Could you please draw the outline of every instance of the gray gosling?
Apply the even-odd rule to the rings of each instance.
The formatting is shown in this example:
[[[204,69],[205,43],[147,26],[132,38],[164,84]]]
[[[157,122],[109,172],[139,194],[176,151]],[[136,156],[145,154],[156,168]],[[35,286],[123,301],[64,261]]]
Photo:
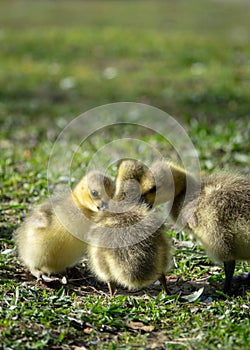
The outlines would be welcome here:
[[[223,292],[227,294],[231,294],[231,287],[235,266],[235,260],[250,260],[250,180],[239,175],[221,174],[210,175],[199,184],[192,175],[187,173],[184,169],[170,162],[158,161],[151,167],[151,172],[145,173],[141,180],[141,190],[145,201],[153,206],[155,198],[157,198],[157,205],[169,200],[174,193],[174,199],[172,209],[170,213],[174,220],[180,220],[180,222],[186,222],[193,232],[195,237],[202,243],[209,256],[212,261],[224,264],[225,278]],[[192,191],[185,197],[187,190],[187,180],[190,186],[188,192]]]
[[[36,278],[46,280],[46,275],[56,274],[62,272],[78,263],[82,258],[86,252],[86,244],[84,241],[84,236],[90,228],[95,220],[97,213],[106,209],[109,199],[113,196],[114,190],[114,182],[108,177],[97,171],[93,171],[83,177],[70,194],[59,195],[55,195],[36,207],[26,219],[14,235],[19,257],[22,262]],[[72,234],[77,233],[77,237]],[[81,237],[81,239],[76,238]]]
[[[118,181],[122,180],[116,188],[116,194],[114,198],[114,210],[105,211],[98,222],[97,227],[93,228],[90,232],[92,243],[88,245],[88,249],[89,264],[91,270],[99,280],[107,283],[109,288],[110,296],[113,296],[117,285],[122,286],[131,290],[150,285],[158,279],[167,293],[166,277],[165,273],[169,269],[171,260],[171,242],[165,232],[165,228],[161,220],[155,212],[149,209],[148,205],[139,203],[134,199],[139,197],[135,195],[139,188],[139,184],[132,180],[131,173],[131,169],[135,169],[139,163],[132,163],[137,161],[125,160],[119,168],[117,177]],[[129,181],[127,186],[123,186],[128,179]],[[115,211],[119,205],[119,212]],[[128,170],[128,174],[126,178],[126,170]],[[135,172],[135,177],[139,174]],[[121,197],[126,199],[121,200]]]

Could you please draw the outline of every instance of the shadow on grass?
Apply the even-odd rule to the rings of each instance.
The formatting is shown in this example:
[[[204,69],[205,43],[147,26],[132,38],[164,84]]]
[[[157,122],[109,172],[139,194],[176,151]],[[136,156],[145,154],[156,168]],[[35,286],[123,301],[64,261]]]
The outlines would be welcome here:
[[[64,286],[65,290],[68,294],[74,293],[79,297],[89,296],[93,294],[109,298],[109,291],[107,285],[96,280],[92,274],[88,270],[85,266],[79,266],[69,269],[64,275],[60,274],[51,282],[38,281],[26,270],[17,262],[17,266],[15,267],[8,266],[8,270],[2,271],[2,280],[14,279],[20,283],[24,283],[31,286],[37,285],[47,289],[58,290]],[[187,296],[203,288],[204,288],[200,300],[208,303],[221,298],[225,298],[219,293],[222,289],[223,283],[217,282],[209,283],[207,276],[200,279],[190,279],[184,280],[181,278],[172,278],[170,274],[167,277],[167,284],[169,292],[169,296]],[[146,295],[155,299],[163,289],[158,282],[146,288],[129,291],[118,286],[115,296],[126,296],[143,297]],[[233,281],[233,297],[246,297],[246,292],[250,292],[250,274],[245,274],[243,275],[236,275]],[[66,283],[64,284],[61,280],[66,277]]]

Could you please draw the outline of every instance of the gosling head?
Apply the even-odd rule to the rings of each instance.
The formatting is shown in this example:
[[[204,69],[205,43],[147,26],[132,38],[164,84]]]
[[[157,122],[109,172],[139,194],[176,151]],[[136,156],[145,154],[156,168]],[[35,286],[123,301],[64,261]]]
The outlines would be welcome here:
[[[85,176],[84,176],[82,180],[78,183],[73,191],[73,196],[80,206],[95,212],[101,211],[105,210],[108,206],[109,199],[113,197],[115,188],[113,180],[99,171],[92,171]]]
[[[142,176],[140,182],[140,188],[141,194],[143,201],[144,201],[152,206],[154,205],[158,205],[173,199],[175,192],[175,185],[173,168],[170,162],[162,161],[156,161],[151,168],[146,171]]]
[[[145,165],[141,162],[137,160],[128,159],[122,161],[119,166],[116,181],[116,188],[114,196],[114,200],[121,200],[126,199],[125,197],[129,196],[131,199],[133,196],[133,192],[138,194],[136,197],[138,201],[140,197],[139,189],[138,191],[140,181],[143,174],[145,173],[146,169]]]

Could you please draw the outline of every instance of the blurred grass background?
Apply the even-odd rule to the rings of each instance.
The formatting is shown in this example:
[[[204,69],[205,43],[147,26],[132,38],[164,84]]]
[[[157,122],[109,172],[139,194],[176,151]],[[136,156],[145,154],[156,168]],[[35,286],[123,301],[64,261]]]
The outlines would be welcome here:
[[[175,117],[185,127],[198,151],[202,170],[206,173],[223,168],[236,170],[249,176],[250,140],[250,1],[201,0],[155,1],[61,1],[1,0],[0,5],[0,137],[1,250],[13,248],[12,233],[34,203],[39,201],[47,195],[47,163],[51,149],[59,133],[72,119],[91,108],[107,103],[128,101],[145,103],[159,108]],[[196,303],[191,311],[190,304],[179,304],[177,299],[151,296],[137,299],[132,297],[118,296],[115,303],[104,298],[94,292],[88,296],[75,287],[71,290],[56,293],[52,290],[35,286],[22,278],[23,271],[14,256],[1,254],[1,267],[3,276],[0,287],[2,295],[0,333],[6,347],[21,348],[26,345],[30,348],[84,346],[88,348],[104,348],[115,349],[126,343],[128,350],[137,344],[139,348],[165,348],[167,343],[168,349],[216,349],[219,343],[221,349],[249,349],[249,307],[246,302],[249,298],[243,290],[239,294],[244,296],[226,302],[218,301],[208,306],[204,303]],[[197,279],[210,273],[218,283],[222,280],[223,274],[214,272],[207,259],[198,248],[181,248],[176,256],[177,264],[171,275]],[[138,330],[136,335],[124,325],[128,320],[139,320],[156,328],[151,334]],[[93,326],[88,334],[88,325],[83,336],[81,320]],[[97,148],[102,146],[102,140],[94,137]],[[90,152],[84,155],[84,165],[90,160]],[[161,138],[155,138],[153,142],[163,146]],[[237,271],[242,272],[246,265],[238,264]],[[115,136],[111,133],[104,136],[104,141]],[[113,331],[117,335],[112,348]],[[144,141],[152,141],[147,134]],[[123,320],[118,325],[117,316]]]
[[[25,145],[33,145],[42,140],[54,141],[58,133],[72,119],[91,108],[107,103],[126,101],[146,103],[162,109],[175,117],[182,123],[188,125],[190,135],[204,161],[201,166],[210,170],[217,166],[227,166],[230,157],[233,163],[238,162],[245,167],[249,160],[244,154],[250,150],[246,145],[249,135],[250,48],[249,41],[250,26],[249,22],[250,4],[246,1],[107,1],[20,1],[1,1],[0,21],[1,25],[0,36],[1,51],[0,62],[0,110],[1,136],[11,141],[11,145],[16,140],[19,146],[15,147],[15,151]],[[223,160],[222,164],[217,162],[218,154]],[[232,151],[237,152],[232,157]]]
[[[21,1],[2,1],[0,18],[1,24],[1,119],[5,119],[6,108],[15,117],[33,116],[35,119],[73,116],[93,107],[106,103],[120,101],[134,101],[148,103],[163,109],[169,113],[182,118],[193,118],[204,120],[236,118],[249,116],[248,100],[249,96],[249,25],[250,6],[248,2],[224,1],[112,1]]]

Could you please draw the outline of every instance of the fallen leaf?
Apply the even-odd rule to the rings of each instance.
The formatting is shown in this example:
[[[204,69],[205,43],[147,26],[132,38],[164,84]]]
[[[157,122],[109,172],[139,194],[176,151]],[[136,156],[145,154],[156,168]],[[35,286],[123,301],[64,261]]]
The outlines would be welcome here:
[[[42,276],[42,280],[47,283],[56,282],[54,281],[58,281],[61,280],[57,277],[53,276],[48,276],[43,274]]]
[[[131,329],[142,330],[146,332],[152,332],[155,328],[154,326],[148,325],[143,324],[145,323],[139,322],[132,322],[132,321],[127,323],[128,327],[133,328]]]
[[[184,299],[184,301],[191,302],[196,301],[202,294],[204,290],[204,287],[200,288],[199,290],[192,293],[191,294],[182,296],[181,299]]]
[[[88,327],[86,328],[82,331],[86,334],[91,334],[89,333],[93,332],[93,328]]]

